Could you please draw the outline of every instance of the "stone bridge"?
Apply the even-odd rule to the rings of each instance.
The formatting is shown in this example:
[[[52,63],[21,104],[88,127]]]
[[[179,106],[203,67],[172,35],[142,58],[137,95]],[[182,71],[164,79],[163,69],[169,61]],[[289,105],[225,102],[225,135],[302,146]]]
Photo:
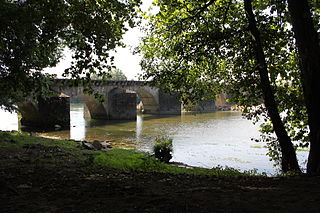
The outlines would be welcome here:
[[[72,80],[66,79],[56,79],[52,89],[58,93],[71,97],[78,97],[84,101],[89,111],[91,118],[96,119],[136,119],[137,104],[142,105],[144,113],[155,114],[181,114],[181,104],[177,98],[166,94],[160,91],[160,89],[149,85],[143,81],[107,81],[93,80],[92,83],[94,91],[104,96],[104,102],[100,102],[92,96],[83,93],[83,86],[74,87],[70,87]],[[137,103],[139,99],[141,103]]]
[[[159,88],[148,85],[148,82],[140,81],[108,81],[92,80],[93,89],[104,97],[104,102],[99,101],[93,97],[83,92],[83,86],[70,87],[75,81],[68,79],[55,79],[51,88],[60,96],[44,100],[38,100],[38,102],[27,102],[18,104],[22,115],[21,124],[28,126],[48,126],[59,125],[65,127],[69,127],[70,123],[70,98],[75,97],[80,98],[85,103],[85,107],[87,108],[92,119],[117,120],[132,120],[136,119],[137,111],[137,105],[142,108],[144,113],[163,115],[180,115],[183,108],[177,97],[163,93]],[[215,111],[216,107],[214,100],[201,103],[192,110],[195,111],[210,112]]]

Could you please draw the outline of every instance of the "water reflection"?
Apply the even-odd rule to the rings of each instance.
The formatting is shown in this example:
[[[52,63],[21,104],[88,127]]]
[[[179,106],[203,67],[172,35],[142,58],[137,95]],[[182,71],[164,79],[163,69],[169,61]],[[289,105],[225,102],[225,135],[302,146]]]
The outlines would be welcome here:
[[[0,119],[1,117],[0,126],[0,130],[5,131],[18,131],[19,127],[18,117],[16,113],[11,113],[0,108]]]
[[[136,127],[136,141],[139,142],[140,142],[142,133],[143,125],[143,116],[139,115],[141,116],[137,116]]]
[[[80,103],[73,103],[71,104],[70,119],[71,117],[70,124],[70,138],[76,140],[83,140],[85,139],[86,131],[86,122],[84,118],[84,105]]]

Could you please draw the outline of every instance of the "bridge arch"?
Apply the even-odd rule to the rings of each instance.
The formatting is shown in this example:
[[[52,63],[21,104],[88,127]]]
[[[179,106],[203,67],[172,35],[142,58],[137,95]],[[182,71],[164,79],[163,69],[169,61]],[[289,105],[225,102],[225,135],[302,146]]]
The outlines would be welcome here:
[[[159,113],[159,104],[154,95],[152,94],[148,91],[144,89],[140,88],[136,90],[134,90],[137,94],[139,98],[141,101],[143,107],[143,111],[144,113],[157,114]]]
[[[147,89],[142,87],[136,88],[123,88],[117,87],[115,88],[114,88],[108,92],[108,100],[106,101],[110,104],[108,104],[108,108],[111,107],[113,99],[112,97],[116,94],[136,94],[137,98],[136,102],[135,100],[136,109],[142,107],[144,113],[158,114],[159,112],[159,104],[157,99],[155,96],[159,94],[153,94]],[[131,101],[133,101],[134,97]]]
[[[77,88],[71,88],[63,90],[60,91],[60,95],[58,96],[69,97],[71,102],[75,99],[80,99],[81,101],[84,105],[85,111],[84,109],[85,114],[84,117],[89,117],[93,119],[108,119],[107,111],[106,108],[105,103],[101,102],[95,98],[93,96],[88,94],[84,94],[82,88],[80,88],[80,89],[76,87]]]
[[[104,102],[101,102],[93,97],[93,96],[85,94],[84,95],[83,93],[76,96],[72,96],[75,97],[76,97],[83,101],[85,110],[86,112],[86,109],[89,114],[89,117],[93,119],[108,119],[108,116],[105,104]]]

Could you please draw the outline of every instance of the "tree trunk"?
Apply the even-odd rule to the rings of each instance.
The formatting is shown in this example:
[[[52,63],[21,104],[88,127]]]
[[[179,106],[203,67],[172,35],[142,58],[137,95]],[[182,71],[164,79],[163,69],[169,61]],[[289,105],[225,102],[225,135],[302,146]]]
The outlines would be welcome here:
[[[310,150],[308,159],[307,170],[307,174],[320,174],[320,94],[319,96],[320,88],[320,48],[318,35],[313,23],[310,7],[307,0],[288,0],[288,6],[290,15],[299,55],[299,58],[304,95],[308,117],[308,123],[310,131],[309,135],[310,141]]]
[[[249,24],[248,28],[252,36],[252,44],[253,44],[255,60],[257,61],[257,68],[259,72],[260,78],[260,85],[263,93],[265,106],[266,106],[269,116],[273,125],[273,127],[279,142],[282,154],[282,160],[281,164],[283,172],[291,171],[295,171],[300,172],[300,170],[293,145],[289,137],[279,114],[278,108],[268,75],[268,68],[266,62],[264,53],[261,42],[260,33],[256,25],[256,21],[253,12],[252,7],[251,0],[244,0],[244,5],[247,17]]]

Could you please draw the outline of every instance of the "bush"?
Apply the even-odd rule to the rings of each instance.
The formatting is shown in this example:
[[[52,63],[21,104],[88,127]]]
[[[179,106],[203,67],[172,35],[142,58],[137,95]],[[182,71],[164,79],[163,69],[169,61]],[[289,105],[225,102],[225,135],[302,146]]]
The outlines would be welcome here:
[[[172,157],[172,153],[173,149],[172,144],[172,139],[169,138],[159,137],[155,139],[155,143],[153,149],[154,153],[156,158],[160,160],[161,162],[168,163]]]

